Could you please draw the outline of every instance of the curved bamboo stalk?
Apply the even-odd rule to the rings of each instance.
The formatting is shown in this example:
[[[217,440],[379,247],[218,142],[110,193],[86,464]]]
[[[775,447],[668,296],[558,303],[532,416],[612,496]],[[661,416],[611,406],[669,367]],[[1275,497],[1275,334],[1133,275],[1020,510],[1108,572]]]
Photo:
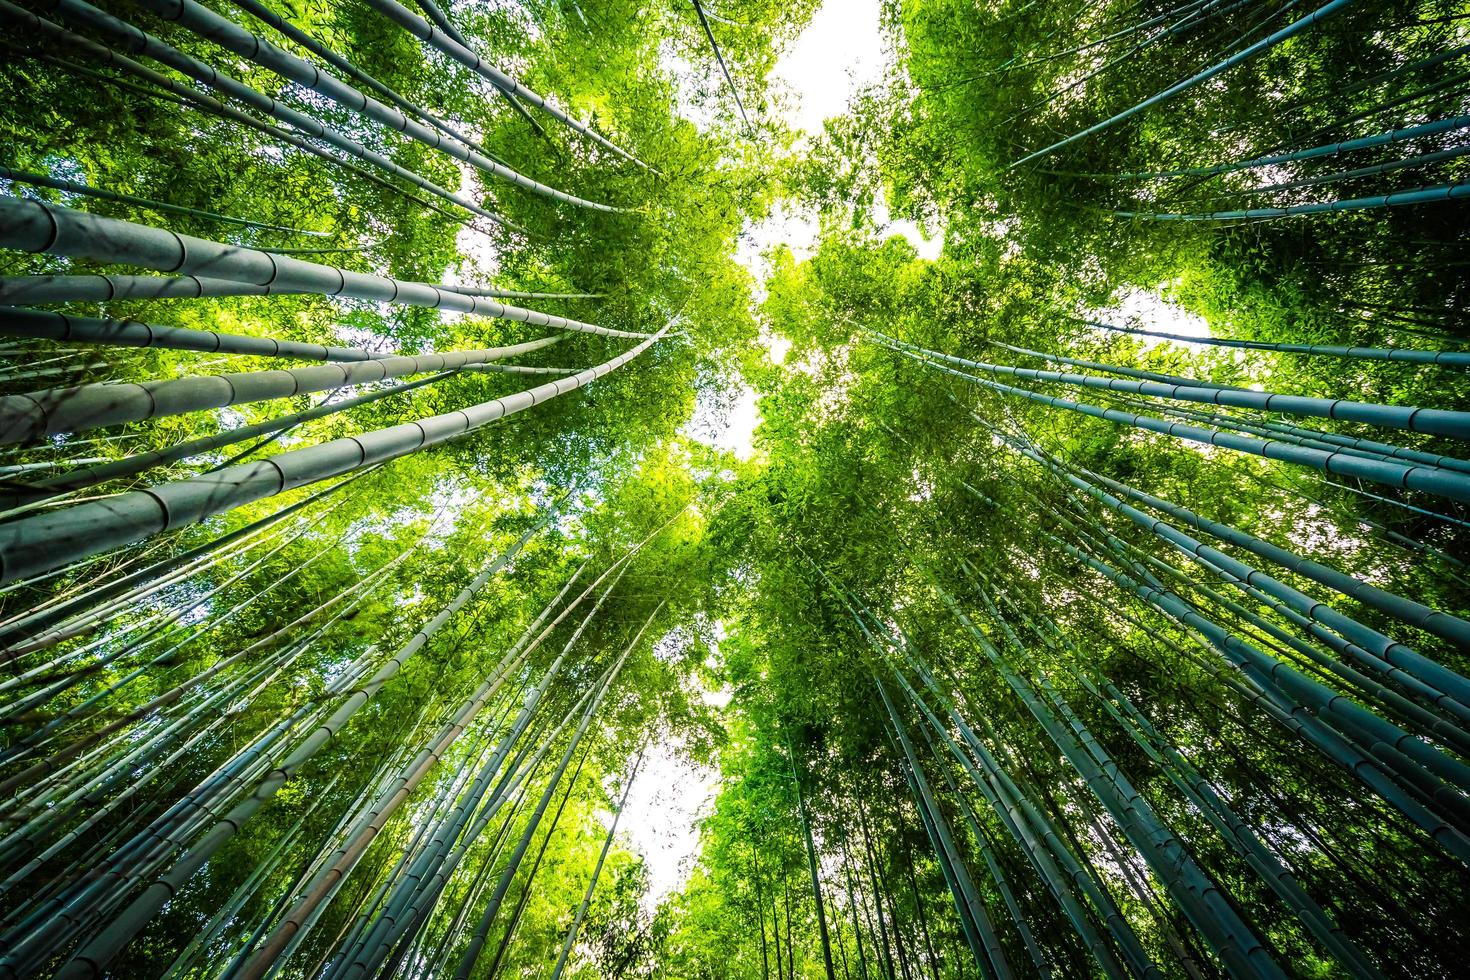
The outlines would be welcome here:
[[[1399,191],[1367,197],[1280,207],[1267,207],[1219,211],[1203,213],[1164,213],[1123,210],[1115,210],[1110,213],[1117,217],[1166,222],[1206,222],[1248,219],[1270,219],[1324,213],[1335,213],[1434,203],[1461,199],[1470,196],[1470,183],[1453,184]]]
[[[1010,164],[1006,169],[1010,170],[1050,154],[1098,132],[1108,129],[1125,120],[1156,105],[1160,104],[1244,62],[1321,21],[1346,9],[1355,0],[1331,0],[1324,5],[1241,51],[1104,120],[1031,153]]]
[[[463,312],[610,337],[645,338],[648,334],[617,330],[469,296],[428,284],[362,273],[197,238],[147,226],[34,201],[0,198],[0,247],[134,265],[169,273],[200,274],[309,293]]]
[[[153,347],[209,353],[222,353],[266,357],[278,357],[331,362],[352,362],[392,359],[392,353],[353,347],[342,347],[148,323],[140,321],[85,317],[0,304],[0,335],[55,341],[125,347]],[[4,295],[4,284],[0,282],[0,296]]]
[[[523,233],[525,229],[473,201],[397,164],[387,156],[367,147],[305,113],[292,108],[166,43],[146,32],[80,0],[51,0],[53,9],[91,28],[117,38],[131,53],[146,55],[271,117],[420,188],[429,193],[473,213]],[[90,51],[85,42],[78,44],[71,33],[4,0],[0,5],[1,11],[39,31],[52,34],[67,43]]]
[[[975,361],[923,348],[873,331],[868,331],[882,340],[932,359],[994,374],[1120,392],[1311,417],[1320,417],[1447,436],[1470,442],[1470,412],[1375,404],[1229,388],[1203,386],[1200,382],[1184,378],[1174,383],[1112,379],[1087,375],[1022,368]]]
[[[99,383],[0,397],[0,444],[32,441],[65,432],[79,432],[101,427],[208,410],[376,382],[411,375],[444,372],[513,355],[527,348],[543,347],[561,338],[553,337],[527,345],[412,356],[396,356],[303,368],[247,372],[140,383]]]
[[[470,49],[456,41],[394,0],[367,0],[370,6],[420,39],[486,79],[499,90],[510,94],[541,109],[572,129],[621,157],[655,174],[660,174],[657,170],[611,142],[587,125],[575,119],[511,77],[488,64]]]
[[[1051,362],[1100,371],[1126,377],[1169,384],[1228,390],[1249,390],[1237,386],[1187,378],[1180,376],[1148,371],[1042,352],[1016,346],[994,340],[987,340],[990,345],[1016,353],[1041,359]]]
[[[35,574],[155,533],[191,524],[249,502],[438,445],[601,378],[636,357],[662,337],[667,327],[627,352],[569,378],[561,379],[461,410],[300,449],[291,450],[262,461],[233,466],[206,476],[119,495],[0,525],[0,582]]]
[[[22,500],[33,502],[91,487],[138,473],[153,467],[215,450],[261,435],[272,438],[303,423],[351,409],[441,381],[451,376],[452,372],[446,372],[389,386],[339,401],[324,401],[313,408],[252,424],[237,427],[161,449],[107,461],[85,469],[73,470],[35,483],[13,488],[0,488],[0,507],[12,506]]]
[[[1470,367],[1470,352],[1423,351],[1400,348],[1379,348],[1333,345],[1273,343],[1212,337],[1198,337],[1127,327],[1087,320],[1080,320],[1088,325],[1106,330],[1153,337],[1186,343],[1286,353],[1329,356],[1345,358],[1427,364],[1451,367]]]
[[[622,212],[626,209],[591,201],[554,188],[526,176],[455,141],[447,141],[438,133],[411,119],[401,111],[355,89],[269,41],[259,37],[192,0],[138,0],[165,20],[178,23],[199,35],[336,103],[356,111],[405,135],[532,193],[559,202],[604,212]]]
[[[572,368],[546,367],[486,363],[482,364],[465,365],[461,370],[473,373],[502,373],[532,375],[558,375],[563,376],[577,373],[578,369]]]

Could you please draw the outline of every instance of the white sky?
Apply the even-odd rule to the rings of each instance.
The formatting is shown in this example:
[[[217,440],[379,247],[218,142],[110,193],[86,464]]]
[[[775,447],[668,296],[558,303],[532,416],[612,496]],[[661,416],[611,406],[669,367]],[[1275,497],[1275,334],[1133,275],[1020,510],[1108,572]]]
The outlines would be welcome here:
[[[645,899],[647,907],[651,909],[686,880],[699,845],[697,823],[708,811],[718,790],[719,776],[714,768],[692,764],[675,744],[659,743],[650,746],[646,752],[642,771],[630,792],[620,827],[643,857],[649,872],[650,890]]]
[[[788,123],[809,133],[820,133],[823,120],[842,113],[854,89],[881,79],[886,57],[884,43],[879,30],[879,0],[829,0],[815,14],[807,28],[778,61],[772,79],[787,85],[796,96],[797,106],[788,115]]]
[[[1112,307],[1090,311],[1089,315],[1098,322],[1126,326],[1142,325],[1143,329],[1194,337],[1211,337],[1211,331],[1205,319],[1169,301],[1157,291],[1132,288],[1122,293]],[[1134,335],[1146,351],[1161,344],[1175,343],[1155,338]]]

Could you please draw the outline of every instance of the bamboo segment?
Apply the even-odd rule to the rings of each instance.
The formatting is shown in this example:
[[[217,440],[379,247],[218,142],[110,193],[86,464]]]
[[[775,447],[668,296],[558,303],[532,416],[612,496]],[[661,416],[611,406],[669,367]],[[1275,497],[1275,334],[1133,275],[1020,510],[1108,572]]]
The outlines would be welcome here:
[[[592,382],[629,362],[661,338],[667,327],[629,351],[579,374],[453,412],[283,453],[268,460],[233,466],[209,475],[110,497],[105,501],[82,503],[54,512],[0,524],[0,582],[37,574],[152,534],[190,524],[254,501],[438,445]]]
[[[211,241],[39,202],[0,198],[0,247],[141,266],[164,272],[229,279],[249,284],[324,295],[449,310],[610,337],[645,338],[646,334],[611,329],[470,296],[426,284],[366,274]]]
[[[376,121],[535,194],[560,202],[604,212],[619,212],[623,209],[583,199],[529,178],[453,140],[446,140],[439,134],[409,118],[403,112],[357,90],[274,44],[253,34],[192,0],[142,0],[142,4],[166,20],[181,24],[194,32],[339,104],[355,110]]]
[[[376,382],[407,376],[457,370],[544,347],[562,338],[552,337],[526,344],[437,354],[353,359],[349,364],[334,363],[348,359],[328,356],[327,366],[241,373],[132,384],[94,384],[45,390],[22,395],[0,396],[0,444],[32,441],[65,432],[77,432],[123,423],[208,410]],[[245,342],[221,341],[234,347],[249,347],[249,338],[240,338]],[[92,321],[99,330],[109,329],[104,321]],[[169,333],[164,339],[179,341],[179,333]],[[267,349],[277,342],[265,341],[260,346]]]

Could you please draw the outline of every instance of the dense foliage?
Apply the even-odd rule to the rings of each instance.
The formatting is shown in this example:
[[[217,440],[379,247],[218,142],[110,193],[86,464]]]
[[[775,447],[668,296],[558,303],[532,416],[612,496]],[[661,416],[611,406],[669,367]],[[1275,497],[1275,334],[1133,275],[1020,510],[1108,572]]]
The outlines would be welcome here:
[[[885,1],[888,71],[809,140],[783,124],[775,61],[811,19],[815,2],[566,0],[467,4],[1,1],[7,67],[0,79],[0,332],[6,336],[0,400],[0,975],[921,978],[1041,976],[1456,976],[1470,944],[1470,495],[1466,229],[1467,13],[1452,3]],[[632,786],[671,779],[671,751],[720,775],[684,879],[665,895],[622,822]],[[748,459],[700,442],[697,424],[754,391],[761,418]],[[816,244],[771,247],[753,274],[735,254],[778,209],[812,218]],[[944,239],[935,258],[889,230],[896,218]]]

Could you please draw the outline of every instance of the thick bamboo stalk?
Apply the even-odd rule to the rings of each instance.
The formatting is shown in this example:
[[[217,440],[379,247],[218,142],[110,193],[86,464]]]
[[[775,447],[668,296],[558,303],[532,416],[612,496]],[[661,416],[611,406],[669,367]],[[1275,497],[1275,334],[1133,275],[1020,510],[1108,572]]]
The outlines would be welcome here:
[[[590,383],[619,368],[653,345],[667,331],[666,327],[631,350],[578,374],[453,412],[279,454],[270,459],[228,467],[208,475],[94,501],[0,525],[0,582],[33,575],[152,534],[194,523],[249,502],[435,446]]]
[[[1301,886],[1294,876],[1266,846],[1248,824],[1240,818],[1208,782],[1111,682],[1105,684],[1106,696],[1084,675],[1076,673],[1077,677],[1216,829],[1293,909],[1320,943],[1358,976],[1374,978],[1383,976],[1337,924]]]
[[[151,299],[281,295],[296,295],[305,291],[194,276],[114,275],[45,275],[0,277],[0,302],[36,304],[82,302],[104,302],[123,299]],[[474,287],[455,284],[439,284],[437,288],[470,296],[507,299],[579,300],[601,298],[603,294],[540,292]]]
[[[1273,440],[1252,439],[1210,429],[1162,420],[1154,417],[1065,399],[980,378],[910,354],[915,359],[938,371],[964,379],[973,384],[1040,403],[1112,422],[1126,424],[1165,435],[1310,467],[1332,474],[1345,474],[1396,487],[1420,490],[1470,503],[1470,478],[1463,474],[1420,466],[1409,466],[1385,460],[1364,459],[1337,451],[1328,452]]]
[[[34,441],[54,435],[257,402],[377,382],[412,375],[454,371],[467,365],[492,361],[556,342],[559,336],[525,345],[412,356],[392,356],[304,368],[246,372],[139,383],[97,383],[0,397],[0,444]]]
[[[1340,213],[1455,201],[1470,197],[1470,183],[1457,183],[1428,187],[1417,188],[1364,197],[1278,207],[1263,207],[1196,213],[1168,213],[1115,209],[1110,213],[1117,217],[1164,222],[1209,222],[1251,219],[1268,219],[1326,213]]]
[[[1269,420],[1256,422],[1240,421],[1233,413],[1205,412],[1175,407],[1161,409],[1161,414],[1266,438],[1277,439],[1328,451],[1341,451],[1368,459],[1387,459],[1424,464],[1470,474],[1470,461],[1458,458],[1340,434]],[[1134,408],[1150,408],[1155,407],[1140,399],[1132,399],[1125,396],[1119,401]]]
[[[0,306],[0,334],[52,341],[143,348],[152,347],[203,352],[335,362],[355,362],[391,358],[394,354],[360,348],[335,346],[148,323],[142,321],[87,317],[11,306]],[[4,295],[4,284],[0,284],[0,296]]]
[[[303,423],[351,409],[441,381],[453,373],[445,372],[412,381],[392,385],[339,401],[323,401],[313,408],[260,422],[237,427],[169,447],[102,462],[84,469],[73,470],[21,487],[0,487],[0,507],[14,506],[23,501],[35,501],[83,489],[139,473],[150,468],[204,453],[262,435],[273,438]]]
[[[610,337],[643,338],[646,334],[615,330],[470,296],[426,284],[350,271],[248,248],[214,242],[130,222],[94,215],[55,205],[6,197],[0,199],[0,247],[133,265],[170,273],[201,274],[253,284],[324,295],[449,310]]]
[[[1184,378],[1174,383],[1128,380],[1015,367],[971,360],[920,347],[873,331],[868,331],[883,341],[923,357],[993,374],[1133,394],[1313,417],[1320,417],[1447,436],[1470,442],[1470,412],[1376,404],[1213,386]]]
[[[287,518],[346,486],[364,474],[359,473],[197,547],[161,560],[53,606],[13,619],[0,627],[0,642],[16,636],[16,642],[5,651],[11,657],[43,649],[99,624],[118,610],[118,603],[137,600],[174,576],[187,573],[198,562],[208,560],[222,549],[260,534]],[[109,602],[113,603],[100,611],[93,607]]]

